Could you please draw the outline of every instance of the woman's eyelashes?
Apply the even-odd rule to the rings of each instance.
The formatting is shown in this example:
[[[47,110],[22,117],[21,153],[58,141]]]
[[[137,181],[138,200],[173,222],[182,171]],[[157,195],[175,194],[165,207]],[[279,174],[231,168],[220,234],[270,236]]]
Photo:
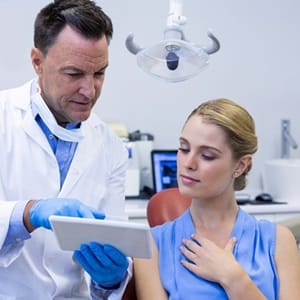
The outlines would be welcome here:
[[[184,153],[189,153],[190,149],[189,148],[179,147],[178,150]]]
[[[211,155],[203,154],[200,155],[202,156],[204,160],[211,161],[215,159],[215,157]]]
[[[207,161],[211,161],[215,159],[216,158],[215,155],[208,153],[204,152],[200,152],[199,155],[201,157],[205,160]],[[179,147],[179,149],[178,150],[184,154],[188,154],[190,151],[190,149],[188,148],[183,147]]]

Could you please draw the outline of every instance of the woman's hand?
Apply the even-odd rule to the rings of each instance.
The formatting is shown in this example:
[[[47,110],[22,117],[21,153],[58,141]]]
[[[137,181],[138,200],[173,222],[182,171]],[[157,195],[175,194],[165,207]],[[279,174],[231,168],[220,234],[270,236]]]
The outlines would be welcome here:
[[[186,258],[186,260],[182,260],[181,263],[194,274],[207,280],[217,282],[223,285],[239,274],[243,271],[240,265],[238,264],[233,255],[233,250],[236,242],[236,238],[230,238],[224,248],[219,247],[213,242],[196,234],[194,234],[191,239],[184,239],[181,247],[181,251]]]
[[[233,250],[236,242],[236,238],[230,238],[224,248],[218,246],[213,242],[198,235],[194,234],[190,240],[187,239],[183,240],[183,246],[181,246],[181,251],[186,258],[181,263],[189,270],[196,275],[210,281],[218,283],[223,287],[229,299],[235,300],[236,299],[249,299],[266,300],[265,296],[262,293],[252,281],[242,267],[236,260],[233,254]]]

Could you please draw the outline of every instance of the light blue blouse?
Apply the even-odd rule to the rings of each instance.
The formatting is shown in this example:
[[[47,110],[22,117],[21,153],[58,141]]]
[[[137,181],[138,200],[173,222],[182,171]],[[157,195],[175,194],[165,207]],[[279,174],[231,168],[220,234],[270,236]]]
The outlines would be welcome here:
[[[187,210],[182,216],[173,221],[152,228],[152,232],[160,254],[160,260],[159,265],[162,284],[169,295],[169,300],[196,300],[200,299],[211,300],[219,300],[228,299],[224,290],[219,284],[205,280],[193,274],[181,265],[180,261],[184,258],[179,249],[182,244],[182,239],[191,237],[195,230],[189,210]],[[275,223],[264,220],[257,220],[240,208],[236,220],[231,236],[238,238],[234,250],[234,255],[236,259],[243,267],[253,281],[266,297],[269,300],[278,300],[279,296],[279,280],[274,259],[275,251],[276,229]]]

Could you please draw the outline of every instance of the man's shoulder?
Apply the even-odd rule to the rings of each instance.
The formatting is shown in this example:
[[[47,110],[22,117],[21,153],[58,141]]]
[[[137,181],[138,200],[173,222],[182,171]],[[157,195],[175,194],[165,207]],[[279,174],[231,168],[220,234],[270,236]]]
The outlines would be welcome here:
[[[91,129],[92,134],[93,134],[98,137],[102,137],[102,141],[104,139],[106,143],[111,144],[115,146],[117,146],[117,144],[124,146],[124,144],[121,140],[121,139],[112,129],[108,124],[104,121],[94,112],[92,112],[90,116],[86,121],[82,123],[84,132],[85,131],[90,131]]]
[[[29,101],[31,84],[32,80],[31,80],[20,86],[3,90],[0,90],[0,103],[4,103],[7,102],[13,105],[15,103],[21,106]]]
[[[102,120],[96,112],[92,112],[88,119],[84,122],[85,124],[101,131],[104,132],[110,136],[119,138],[115,132],[112,129],[106,122]]]
[[[0,90],[0,94],[11,94],[18,93],[20,91],[30,91],[31,86],[33,79],[31,80],[26,82],[20,85],[13,87],[12,87],[5,89]]]

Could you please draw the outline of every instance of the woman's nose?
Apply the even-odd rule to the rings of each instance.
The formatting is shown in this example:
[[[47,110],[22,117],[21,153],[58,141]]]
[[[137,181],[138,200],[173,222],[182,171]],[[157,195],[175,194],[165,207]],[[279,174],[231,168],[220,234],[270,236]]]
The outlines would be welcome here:
[[[184,164],[186,168],[192,169],[196,169],[197,167],[197,161],[194,155],[190,153],[185,157],[185,161]]]

